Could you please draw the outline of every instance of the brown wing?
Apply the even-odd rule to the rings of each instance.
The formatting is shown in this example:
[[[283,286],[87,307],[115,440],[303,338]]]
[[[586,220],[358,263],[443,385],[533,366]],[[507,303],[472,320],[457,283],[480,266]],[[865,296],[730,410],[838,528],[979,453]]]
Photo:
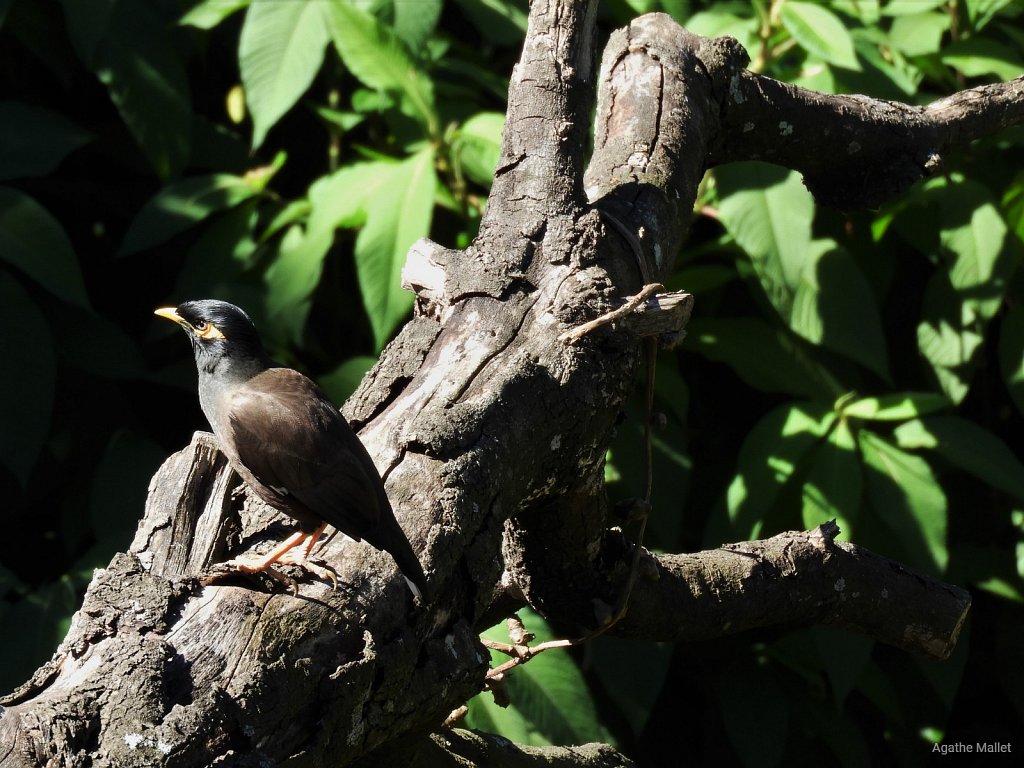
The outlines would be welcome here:
[[[231,395],[228,423],[238,460],[258,482],[275,492],[267,498],[309,528],[309,516],[329,523],[354,539],[360,539],[377,527],[383,511],[391,511],[379,474],[361,442],[334,406],[312,381],[296,371],[283,368],[273,368],[260,373]]]

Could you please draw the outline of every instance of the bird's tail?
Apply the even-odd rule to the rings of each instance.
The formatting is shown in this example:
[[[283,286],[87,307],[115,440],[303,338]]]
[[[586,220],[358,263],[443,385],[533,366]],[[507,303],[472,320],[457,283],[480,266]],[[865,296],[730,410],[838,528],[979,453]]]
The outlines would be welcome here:
[[[368,536],[364,538],[376,548],[386,551],[393,557],[413,594],[425,603],[429,600],[429,590],[426,578],[420,562],[403,531],[392,517],[384,530],[378,530],[376,536]]]

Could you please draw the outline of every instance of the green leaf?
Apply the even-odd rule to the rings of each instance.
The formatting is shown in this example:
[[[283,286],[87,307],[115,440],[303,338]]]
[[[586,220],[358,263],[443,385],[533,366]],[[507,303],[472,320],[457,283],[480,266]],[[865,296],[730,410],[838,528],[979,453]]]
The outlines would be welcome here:
[[[0,378],[0,449],[0,461],[25,487],[48,434],[54,400],[56,373],[52,336],[45,318],[26,290],[6,270],[0,269],[0,326],[6,330],[0,334],[0,357],[8,374]]]
[[[120,0],[116,2],[82,3],[77,0],[62,0],[70,31],[78,54],[106,87],[113,102],[133,137],[160,178],[165,180],[177,176],[190,157],[192,117],[187,76],[164,22],[152,4],[138,0]]]
[[[254,0],[247,12],[241,32],[238,51],[240,72],[248,106],[253,120],[253,148],[260,147],[269,129],[289,110],[309,87],[322,64],[329,34],[325,24],[324,3],[276,2],[272,0]]]
[[[997,488],[1013,496],[1020,502],[1024,502],[1024,465],[999,437],[975,423],[957,416],[930,416],[903,425],[896,430],[895,437],[902,448],[930,448],[955,466],[975,476],[987,485]]]
[[[11,606],[2,616],[4,627],[17,627],[18,631],[7,631],[0,633],[0,657],[6,662],[0,665],[0,690],[11,691],[30,677],[35,669],[47,661],[64,638],[69,628],[72,615],[79,606],[79,597],[70,578],[66,576],[57,581],[42,585]]]
[[[948,561],[948,553],[946,541],[947,517],[947,501],[942,489],[928,463],[920,457],[906,452],[882,438],[866,430],[858,432],[858,440],[868,471],[866,475],[866,490],[875,518],[885,524],[895,535],[910,562],[916,566],[934,572],[943,573]],[[883,550],[881,554],[891,554]]]
[[[882,8],[882,14],[888,16],[892,16],[915,15],[939,8],[947,4],[948,0],[888,0]]]
[[[758,42],[756,18],[749,11],[749,6],[745,9],[738,5],[718,3],[694,14],[685,23],[685,28],[694,34],[709,38],[731,36],[737,39],[747,51],[756,51]],[[737,15],[736,10],[747,10],[747,15]]]
[[[863,481],[859,457],[856,450],[856,441],[845,420],[840,420],[827,439],[817,446],[810,458],[810,466],[803,485],[803,525],[808,529],[834,519],[847,540],[854,540],[856,521],[860,506]]]
[[[429,234],[433,210],[437,180],[434,168],[434,152],[432,147],[427,147],[408,159],[392,167],[387,185],[368,202],[366,222],[356,239],[355,254],[357,273],[364,303],[372,326],[378,351],[382,349],[391,333],[410,310],[413,300],[412,294],[401,287],[401,274],[408,250],[416,240]]]
[[[903,421],[915,418],[948,408],[950,404],[947,398],[939,394],[924,392],[920,393],[908,392],[874,397],[862,398],[851,402],[842,408],[843,416],[875,421]]]
[[[92,140],[94,136],[60,114],[41,108],[14,101],[0,101],[0,180],[46,175],[56,167],[66,155]]]
[[[889,38],[892,45],[907,56],[922,56],[932,54],[939,50],[942,37],[950,29],[951,17],[948,13],[919,13],[899,16],[895,19],[889,32]]]
[[[880,0],[833,0],[832,5],[833,9],[859,20],[866,25],[876,25],[881,16]]]
[[[763,768],[783,764],[786,742],[780,735],[788,732],[790,720],[789,697],[772,669],[765,665],[753,663],[753,659],[741,659],[739,663],[723,664],[713,682],[714,697],[730,743],[745,768]],[[757,691],[756,698],[749,695],[751,690]]]
[[[744,382],[760,391],[787,393],[795,396],[827,401],[835,398],[837,386],[823,369],[783,330],[775,328],[760,318],[693,318],[687,327],[686,347],[711,360],[728,364]]]
[[[1024,307],[1017,305],[1009,308],[1000,325],[999,348],[999,359],[1001,372],[1007,389],[1018,411],[1024,415]]]
[[[941,254],[949,264],[939,269],[930,280],[925,294],[921,321],[917,330],[919,349],[929,363],[938,382],[952,402],[958,403],[966,396],[977,362],[975,355],[984,338],[985,327],[1000,306],[1012,265],[1006,245],[1008,230],[987,190],[977,182],[957,181],[951,184],[942,180],[927,186],[925,197],[941,225],[939,240]]]
[[[748,256],[767,297],[786,322],[790,318],[794,293],[799,283],[811,245],[811,224],[814,214],[813,200],[796,173],[761,162],[743,162],[716,168],[714,172],[721,198],[718,214],[722,223]]]
[[[824,406],[790,403],[772,411],[760,420],[748,434],[740,450],[737,473],[727,492],[728,513],[735,535],[744,538],[755,539],[761,536],[765,518],[772,509],[784,485],[790,480],[800,463],[812,448],[831,428],[835,421],[835,413]]]
[[[403,0],[394,0],[393,4],[394,14],[394,30],[398,37],[413,51],[420,50],[435,28],[440,17],[442,0],[416,0],[416,2],[407,2]]]
[[[894,99],[909,100],[915,95],[923,75],[889,39],[883,31],[877,28],[853,29],[852,35],[858,56],[862,63],[862,74],[843,69],[837,72],[839,81],[854,91],[872,93],[877,99],[890,96]]]
[[[673,655],[673,645],[668,643],[653,643],[643,640],[617,638],[604,635],[591,645],[592,668],[608,695],[608,699],[628,722],[634,734],[639,735],[644,731],[668,677]]]
[[[794,331],[814,344],[818,344],[853,359],[876,373],[884,379],[889,379],[886,346],[879,309],[871,288],[857,264],[848,252],[830,241],[816,241],[808,251],[807,260],[794,296],[790,324]],[[857,307],[855,312],[850,312],[850,307]]]
[[[330,372],[317,378],[318,383],[334,403],[341,404],[345,402],[359,386],[366,374],[376,362],[376,358],[368,356],[356,356],[346,361]]]
[[[46,209],[30,197],[15,189],[0,186],[0,260],[14,266],[49,292],[63,300],[87,310],[90,306],[79,264],[70,242],[61,226]],[[6,328],[26,326],[20,323]]]
[[[504,710],[496,706],[490,693],[482,693],[470,701],[467,722],[471,727],[487,727],[493,732],[522,744],[533,745],[566,744],[581,744],[595,741],[614,744],[615,740],[602,724],[583,677],[570,655],[561,649],[553,649],[539,654],[507,675],[507,690],[512,704]],[[527,609],[518,612],[527,629],[536,634],[538,643],[556,638],[541,616]],[[484,638],[508,643],[507,630],[503,622],[483,633]],[[498,665],[509,658],[492,650],[492,662]]]
[[[61,305],[48,308],[47,314],[56,342],[56,348],[61,363],[102,378],[113,379],[146,379],[150,371],[138,348],[122,327],[108,319],[71,305]]]
[[[342,132],[348,132],[357,126],[365,120],[365,114],[354,112],[332,109],[315,104],[314,108],[317,113],[325,120],[341,129]]]
[[[204,225],[187,250],[184,261],[178,272],[173,295],[181,297],[211,295],[244,307],[249,306],[254,308],[263,303],[262,291],[256,298],[252,295],[256,287],[256,277],[252,272],[258,247],[252,237],[258,200],[253,198],[219,215]]]
[[[460,128],[453,141],[453,150],[460,164],[470,178],[481,186],[489,188],[499,159],[504,121],[504,114],[495,112],[480,112],[468,119]]]
[[[805,50],[831,64],[848,69],[859,70],[860,66],[854,50],[853,42],[847,29],[841,20],[826,7],[808,2],[798,2],[794,0],[787,0],[781,5],[780,19],[783,25]]]
[[[204,0],[191,8],[180,20],[178,24],[208,30],[217,26],[225,19],[239,10],[250,5],[251,0]]]
[[[320,280],[324,259],[333,241],[333,231],[303,232],[299,226],[291,226],[281,241],[277,256],[265,272],[264,279],[267,286],[267,308],[268,318],[281,339],[289,343],[296,343],[300,341],[311,304],[311,297]]]
[[[499,45],[521,45],[527,28],[527,3],[523,0],[456,0],[458,5],[485,39]]]
[[[224,173],[191,177],[163,188],[152,198],[144,204],[126,232],[120,251],[120,255],[134,254],[165,242],[178,234],[207,219],[211,214],[231,208],[256,195],[261,187],[246,178]]]
[[[378,195],[386,194],[396,162],[389,160],[357,163],[343,167],[333,174],[319,179],[310,187],[309,200],[312,207],[307,227],[310,233],[330,232],[339,227],[353,227],[361,225],[365,221],[367,208]]]
[[[942,49],[940,57],[943,62],[968,77],[978,77],[989,75],[1003,81],[1015,79],[1024,71],[1024,61],[1014,49],[988,39],[974,37],[964,40],[960,40]]]
[[[975,352],[979,349],[983,339],[979,334],[970,329],[964,329],[962,323],[952,323],[945,319],[933,319],[928,322],[922,322],[917,329],[918,348],[931,366],[939,385],[954,404],[960,403],[967,394],[971,377],[976,366],[974,358]],[[932,305],[949,306],[940,301],[935,301]]]
[[[432,83],[414,62],[400,38],[390,29],[370,15],[355,7],[342,2],[332,2],[323,6],[327,14],[328,26],[335,45],[347,68],[368,87],[401,94],[403,113],[418,120],[425,128],[428,135],[437,135],[439,122],[435,109]]]
[[[167,456],[164,450],[149,438],[124,430],[114,433],[106,447],[93,474],[89,505],[92,531],[109,551],[104,559],[108,559],[113,552],[128,549],[145,505],[149,482]],[[81,510],[75,509],[73,514],[77,517],[81,515]]]
[[[88,68],[94,69],[97,50],[102,43],[111,25],[114,11],[119,0],[97,0],[87,5],[75,0],[61,0],[66,22],[66,27],[76,52]]]

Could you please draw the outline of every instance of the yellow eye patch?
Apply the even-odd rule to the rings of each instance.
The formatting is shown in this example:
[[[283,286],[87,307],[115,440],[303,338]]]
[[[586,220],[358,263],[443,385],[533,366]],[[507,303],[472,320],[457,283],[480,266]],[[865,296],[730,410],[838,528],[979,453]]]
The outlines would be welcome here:
[[[225,338],[223,333],[214,325],[206,322],[201,322],[192,328],[198,337],[208,340],[223,339]]]

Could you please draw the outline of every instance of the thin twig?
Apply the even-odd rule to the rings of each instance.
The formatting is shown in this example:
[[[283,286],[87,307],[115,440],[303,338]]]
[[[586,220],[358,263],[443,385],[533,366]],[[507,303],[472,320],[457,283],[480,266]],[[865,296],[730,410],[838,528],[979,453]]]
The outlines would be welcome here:
[[[644,286],[639,293],[630,298],[620,307],[562,333],[557,339],[562,342],[571,345],[587,334],[602,326],[612,323],[631,313],[644,303],[652,296],[665,289],[661,283],[651,283]]]

